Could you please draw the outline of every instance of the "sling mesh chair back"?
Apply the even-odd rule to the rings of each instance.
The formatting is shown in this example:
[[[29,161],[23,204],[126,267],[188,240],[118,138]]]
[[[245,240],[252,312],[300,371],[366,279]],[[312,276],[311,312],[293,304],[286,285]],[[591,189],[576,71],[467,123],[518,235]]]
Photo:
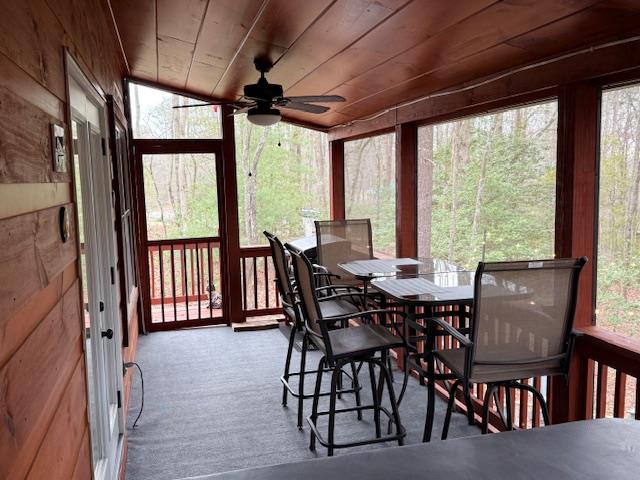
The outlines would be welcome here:
[[[349,219],[343,220],[315,221],[317,245],[317,260],[320,265],[326,267],[328,271],[341,277],[340,283],[347,284],[353,284],[358,283],[355,279],[339,269],[338,264],[358,260],[374,259],[373,250],[371,223],[369,219]]]
[[[395,336],[382,326],[368,324],[356,327],[331,329],[330,325],[340,319],[346,323],[351,319],[368,318],[377,314],[384,314],[404,316],[402,312],[387,310],[358,311],[340,316],[326,318],[321,305],[324,300],[318,298],[312,266],[308,258],[299,252],[291,251],[292,261],[298,298],[306,330],[311,340],[323,354],[318,367],[312,413],[307,419],[312,431],[310,449],[315,449],[316,439],[328,449],[329,456],[333,454],[334,448],[344,448],[359,445],[389,441],[398,441],[401,446],[406,433],[401,424],[391,377],[386,365],[390,348],[403,348],[405,344],[400,332]],[[336,400],[341,372],[344,366],[350,364],[356,381],[355,361],[361,361],[368,364],[372,391],[373,405],[361,406],[357,397],[357,407],[336,409]],[[338,413],[357,412],[359,420],[363,410],[373,410],[376,429],[376,438],[346,443],[335,443],[334,438],[335,416]],[[329,408],[327,412],[318,412],[318,401],[325,366],[332,367],[332,375]],[[382,437],[380,423],[380,413],[385,414],[395,426],[395,433]],[[327,438],[320,434],[316,424],[319,415],[329,415]],[[381,406],[381,399],[386,384],[392,412]],[[379,381],[375,379],[374,366],[379,367]],[[335,295],[336,297],[349,295],[349,293]]]
[[[435,356],[452,370],[464,388],[470,383],[488,383],[484,399],[483,432],[487,431],[488,411],[492,396],[500,386],[506,387],[505,392],[506,406],[504,413],[498,404],[498,410],[508,430],[512,428],[510,388],[519,388],[532,392],[540,402],[545,423],[548,423],[547,407],[542,395],[531,386],[520,383],[519,380],[540,376],[567,375],[573,340],[572,329],[577,297],[578,280],[582,267],[587,261],[585,257],[553,260],[480,263],[477,269],[474,284],[474,298],[470,339],[461,342],[462,348],[438,351]],[[446,430],[451,412],[447,411]]]
[[[276,275],[276,283],[284,313],[294,325],[292,327],[302,327],[301,322],[295,308],[295,302],[291,280],[288,255],[281,241],[274,235],[267,231],[262,232],[268,240],[270,245],[274,268]]]
[[[291,281],[290,254],[279,239],[274,235],[265,230],[264,234],[268,240],[271,248],[272,258],[276,275],[276,282],[284,313],[291,323],[291,328],[284,371],[281,377],[283,388],[282,404],[286,406],[289,393],[298,399],[298,427],[302,429],[303,419],[303,401],[314,396],[304,393],[304,379],[306,374],[314,374],[316,370],[306,371],[306,358],[308,347],[308,340],[307,335],[304,331],[304,323],[301,317],[302,313],[296,299],[296,285]],[[335,291],[333,286],[318,287],[322,294],[321,307],[326,316],[335,315],[341,315],[351,312],[357,311],[357,307],[346,301],[339,299],[333,299],[331,293]],[[291,371],[291,361],[297,332],[303,332],[299,371]],[[323,281],[329,275],[325,272],[314,272],[313,277]],[[298,377],[297,388],[293,387],[289,382],[291,377]],[[347,288],[343,286],[341,292]]]

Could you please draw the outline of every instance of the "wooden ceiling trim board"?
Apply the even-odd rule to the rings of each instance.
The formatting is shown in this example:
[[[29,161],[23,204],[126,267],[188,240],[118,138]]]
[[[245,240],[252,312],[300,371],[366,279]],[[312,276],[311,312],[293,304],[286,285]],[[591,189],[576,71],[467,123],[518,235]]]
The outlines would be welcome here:
[[[242,50],[249,39],[253,31],[262,17],[271,0],[264,0],[251,25],[234,52],[224,71],[212,90],[210,95],[214,95],[219,86],[225,79],[231,68],[235,63]]]
[[[382,65],[389,60],[416,46],[440,31],[469,17],[474,15],[495,4],[496,0],[450,0],[446,3],[439,0],[415,0],[391,16],[378,27],[346,49],[338,53],[301,79],[289,87],[288,92],[292,95],[303,94],[308,91],[318,91],[327,92],[375,67]]]
[[[563,19],[509,40],[507,44],[518,47],[536,54],[542,57],[551,55],[557,49],[558,41],[564,34],[566,41],[561,44],[565,50],[578,48],[587,44],[592,44],[616,37],[624,38],[626,31],[639,26],[640,4],[637,0],[630,2],[623,2],[617,0],[595,5]],[[566,36],[567,32],[580,32],[579,36],[572,37]]]
[[[178,2],[171,0],[157,0],[157,18],[158,28],[157,32],[158,46],[158,77],[167,84],[185,87],[194,52],[199,30],[204,19],[207,0],[185,0]]]
[[[234,68],[228,70],[225,76],[218,84],[213,94],[222,98],[232,98],[242,93],[243,84],[255,82],[258,75],[253,64],[253,59],[257,56],[264,56],[274,59],[279,58],[318,18],[334,0],[315,0],[302,2],[287,0],[271,0],[267,7],[235,58]]]
[[[274,82],[290,84],[307,75],[332,57],[348,48],[381,24],[391,16],[409,4],[412,0],[392,1],[382,2],[370,0],[338,0],[302,35],[293,44],[275,63],[269,79]]]
[[[190,59],[193,54],[194,48],[194,44],[186,42],[174,38],[158,35],[158,51],[159,65],[158,76],[162,79],[163,83],[170,85],[181,86],[185,85],[190,63]]]
[[[204,17],[208,2],[208,0],[157,0],[157,6],[158,26],[157,35],[164,37],[171,37],[175,39],[195,45],[198,33]]]
[[[204,24],[210,4],[211,4],[210,0],[206,0],[206,4],[199,26],[195,41],[194,49],[189,63],[189,67],[187,73],[184,85],[185,89],[188,83],[190,74],[195,60],[196,52],[195,50],[197,45],[204,26]]]
[[[549,24],[590,6],[598,0],[585,0],[567,5],[556,0],[538,0],[538,7],[532,10],[530,5],[524,3],[495,5],[442,31],[422,43],[387,62],[345,83],[352,87],[367,88],[371,93],[364,97],[351,101],[354,97],[346,97],[349,103],[340,105],[339,111],[347,114],[352,105],[368,100],[370,97],[383,94],[387,91],[430,74],[448,65],[496,46],[510,39]],[[326,91],[336,92],[335,88]]]
[[[225,71],[238,48],[265,2],[261,0],[217,0],[207,10],[196,46],[192,64],[187,81],[187,87],[203,94],[210,95]]]

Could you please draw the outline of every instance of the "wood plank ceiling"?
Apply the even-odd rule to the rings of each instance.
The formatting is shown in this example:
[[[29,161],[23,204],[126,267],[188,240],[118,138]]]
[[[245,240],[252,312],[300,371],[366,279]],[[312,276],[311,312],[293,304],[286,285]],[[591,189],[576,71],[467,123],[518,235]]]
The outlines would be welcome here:
[[[248,0],[110,0],[132,76],[215,98],[234,100],[240,97],[244,83],[254,83],[258,75],[253,66],[253,57],[268,56],[276,64],[268,76],[269,81],[282,84],[286,95],[340,94],[348,100],[342,104],[333,104],[329,112],[317,116],[287,109],[286,116],[327,128],[368,116],[392,106],[469,81],[575,49],[637,34],[640,29],[640,0]]]

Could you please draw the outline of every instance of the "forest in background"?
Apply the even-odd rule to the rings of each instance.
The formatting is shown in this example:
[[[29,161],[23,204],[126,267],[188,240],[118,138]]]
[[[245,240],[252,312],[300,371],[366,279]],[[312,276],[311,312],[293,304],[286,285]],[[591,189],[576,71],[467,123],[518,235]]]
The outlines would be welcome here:
[[[547,102],[497,113],[419,128],[418,209],[419,255],[450,259],[472,269],[480,259],[497,260],[553,257],[554,230],[557,115],[556,102]],[[329,170],[327,135],[281,122],[269,128],[255,127],[242,116],[236,118],[236,149],[240,232],[242,245],[264,244],[262,230],[270,230],[287,240],[309,233],[314,219],[328,218]],[[640,179],[640,86],[607,91],[603,95],[601,149],[597,323],[631,335],[640,335],[634,320],[640,312],[638,218]],[[209,236],[217,233],[215,186],[215,168],[206,156],[173,155],[145,160],[145,186],[150,232],[158,238]],[[372,218],[375,251],[395,254],[395,136],[386,134],[345,143],[345,204],[348,218]],[[136,138],[220,138],[220,113],[211,107],[176,109],[171,107],[195,101],[175,95],[154,93],[138,94],[132,86],[133,126]]]

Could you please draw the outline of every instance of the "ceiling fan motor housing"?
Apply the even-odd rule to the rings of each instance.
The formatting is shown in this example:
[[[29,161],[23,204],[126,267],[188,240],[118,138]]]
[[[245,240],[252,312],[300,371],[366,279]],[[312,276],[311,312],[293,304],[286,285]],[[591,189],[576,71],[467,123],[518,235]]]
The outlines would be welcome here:
[[[271,102],[272,99],[283,96],[283,90],[282,85],[272,84],[268,83],[265,78],[260,78],[256,84],[244,85],[244,97],[250,98],[267,102]]]

